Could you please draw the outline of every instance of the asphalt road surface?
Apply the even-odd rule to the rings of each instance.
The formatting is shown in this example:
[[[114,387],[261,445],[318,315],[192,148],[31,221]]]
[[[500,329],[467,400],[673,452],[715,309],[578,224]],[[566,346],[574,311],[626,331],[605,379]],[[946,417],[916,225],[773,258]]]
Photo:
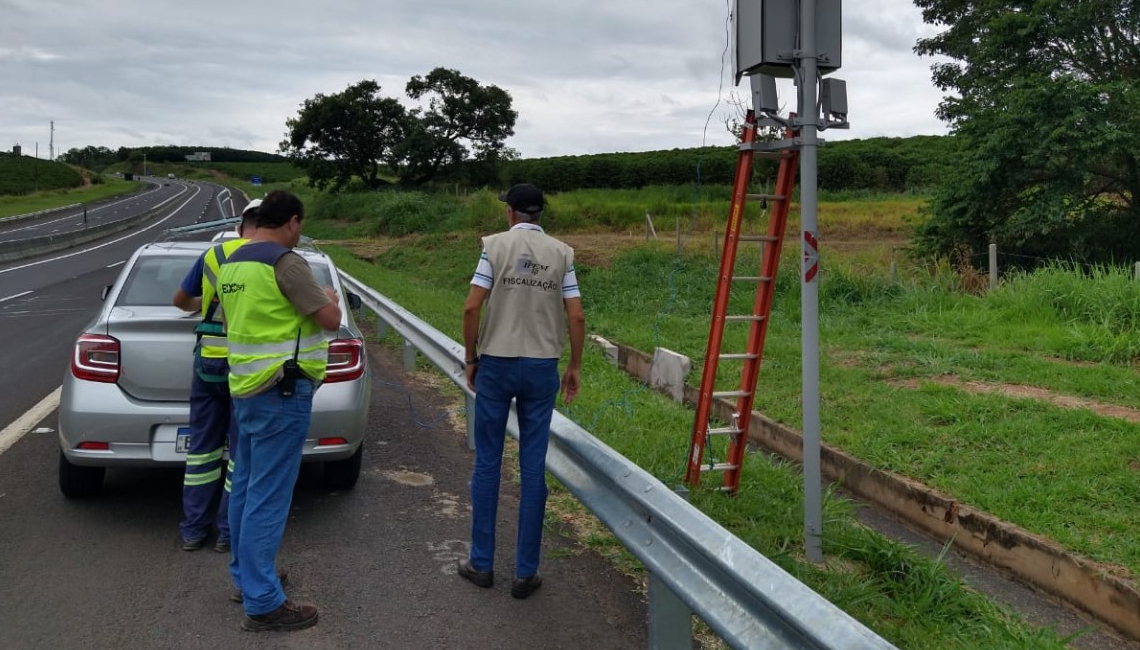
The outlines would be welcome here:
[[[57,438],[52,430],[27,434],[0,457],[0,647],[7,650],[84,648],[89,650],[260,648],[357,649],[372,648],[459,648],[477,650],[512,648],[622,649],[647,647],[644,604],[633,583],[592,553],[583,552],[551,530],[545,539],[542,588],[524,602],[509,595],[518,486],[506,480],[500,514],[496,585],[482,590],[456,576],[454,562],[467,554],[470,525],[467,486],[471,459],[462,430],[440,415],[452,407],[434,390],[404,377],[395,352],[370,350],[375,383],[362,475],[354,490],[338,493],[322,487],[318,465],[303,467],[278,564],[290,572],[289,596],[320,607],[320,624],[300,632],[249,633],[240,629],[241,607],[230,601],[226,557],[212,551],[182,552],[178,540],[181,476],[178,470],[109,470],[101,497],[70,501],[56,490]],[[54,413],[35,426],[55,430]]]

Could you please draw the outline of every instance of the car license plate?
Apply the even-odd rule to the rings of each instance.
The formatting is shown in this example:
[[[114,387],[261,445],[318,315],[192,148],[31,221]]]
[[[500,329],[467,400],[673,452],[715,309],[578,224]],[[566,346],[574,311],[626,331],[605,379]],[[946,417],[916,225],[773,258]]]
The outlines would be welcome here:
[[[189,448],[190,429],[187,427],[180,427],[177,431],[175,446],[176,453],[187,453]]]

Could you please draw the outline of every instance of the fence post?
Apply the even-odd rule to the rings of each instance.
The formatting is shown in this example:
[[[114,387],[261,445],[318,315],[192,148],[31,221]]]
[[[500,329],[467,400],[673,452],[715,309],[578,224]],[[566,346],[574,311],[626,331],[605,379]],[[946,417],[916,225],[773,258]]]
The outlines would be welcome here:
[[[676,217],[676,222],[677,251],[680,256],[682,250],[681,227],[681,222],[680,217]]]
[[[714,229],[713,234],[713,250],[714,256],[718,255],[720,251],[719,238],[719,232]]]
[[[989,246],[989,269],[990,291],[997,289],[998,280],[997,257],[997,244],[992,242]]]
[[[1134,280],[1140,281],[1140,262],[1136,262],[1138,263],[1135,263],[1134,272]]]
[[[890,278],[892,283],[897,282],[897,264],[896,253],[895,249],[891,249],[890,272]]]
[[[645,215],[646,219],[646,241],[649,241],[651,234],[654,239],[657,239],[657,234],[654,227],[650,213],[647,211]]]
[[[649,577],[648,590],[649,650],[690,650],[692,646],[693,631],[692,626],[692,611],[657,575],[651,572]],[[688,490],[681,484],[674,489],[683,499],[688,500]]]

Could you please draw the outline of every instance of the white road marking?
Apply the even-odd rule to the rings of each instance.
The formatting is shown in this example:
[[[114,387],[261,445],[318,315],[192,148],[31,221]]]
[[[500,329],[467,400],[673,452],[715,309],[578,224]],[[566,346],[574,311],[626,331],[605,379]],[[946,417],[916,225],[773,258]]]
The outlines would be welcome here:
[[[102,248],[119,242],[149,230],[165,222],[175,215],[201,191],[199,187],[195,192],[169,214],[165,217],[144,228],[134,230],[129,234],[122,237],[71,253],[43,260],[5,269],[0,269],[0,274],[72,257]]]
[[[30,431],[42,419],[58,408],[60,400],[60,396],[62,387],[60,385],[37,404],[6,427],[0,433],[0,455],[4,452]]]
[[[5,297],[0,299],[0,303],[27,295],[33,292],[29,290],[21,293],[16,294]]]
[[[125,264],[126,259],[118,262],[106,266],[105,268],[112,268]]]

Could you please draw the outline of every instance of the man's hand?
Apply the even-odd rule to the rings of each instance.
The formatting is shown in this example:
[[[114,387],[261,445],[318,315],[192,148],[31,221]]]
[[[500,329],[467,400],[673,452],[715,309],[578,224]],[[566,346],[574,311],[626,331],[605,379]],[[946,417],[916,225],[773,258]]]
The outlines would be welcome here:
[[[562,380],[562,392],[564,403],[568,405],[572,403],[576,397],[579,389],[580,381],[580,368],[574,367],[568,367],[564,373]]]
[[[337,291],[331,286],[327,286],[323,288],[325,294],[331,302],[339,304],[338,295]]]
[[[474,363],[465,364],[465,370],[467,381],[467,385],[470,390],[475,391],[475,379],[478,369],[478,362]]]

